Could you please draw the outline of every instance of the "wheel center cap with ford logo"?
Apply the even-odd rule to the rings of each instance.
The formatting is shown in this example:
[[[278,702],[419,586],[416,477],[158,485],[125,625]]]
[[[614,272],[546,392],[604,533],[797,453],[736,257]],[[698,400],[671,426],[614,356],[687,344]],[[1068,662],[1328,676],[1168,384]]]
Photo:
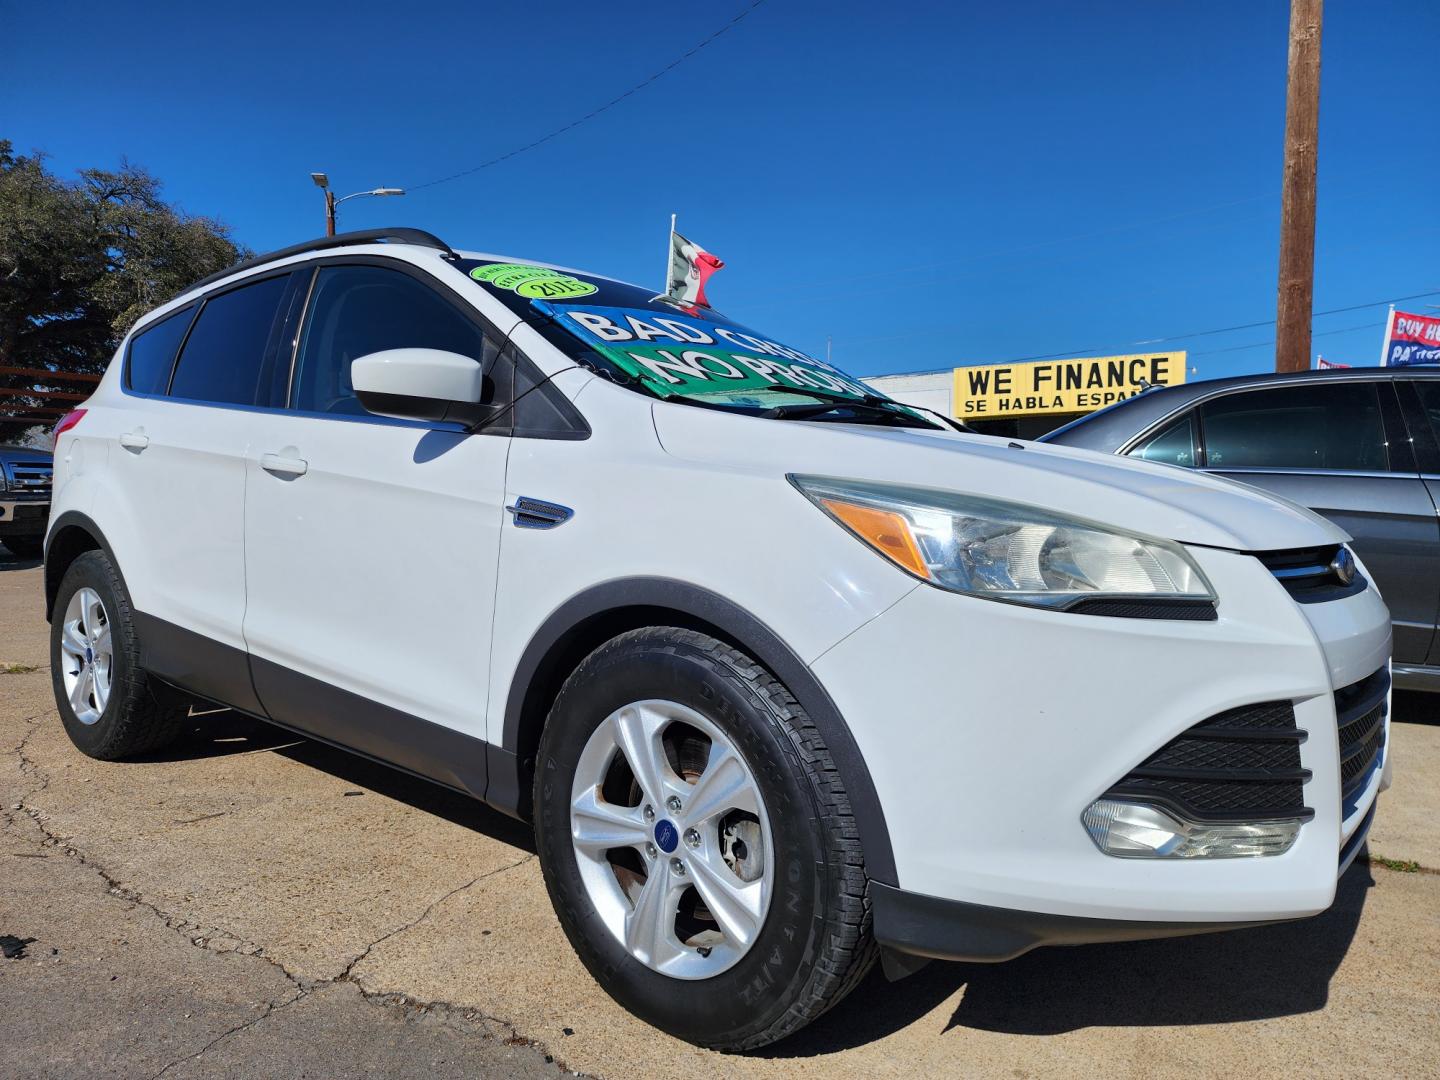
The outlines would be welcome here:
[[[654,834],[655,840],[660,849],[667,853],[672,853],[678,845],[679,835],[677,827],[667,819],[662,819],[654,826]]]

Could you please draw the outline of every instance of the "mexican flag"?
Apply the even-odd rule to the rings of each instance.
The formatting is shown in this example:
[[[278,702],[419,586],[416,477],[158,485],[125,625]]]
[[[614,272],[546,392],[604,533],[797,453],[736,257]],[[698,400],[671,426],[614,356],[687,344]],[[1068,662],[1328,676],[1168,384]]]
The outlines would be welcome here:
[[[687,239],[674,230],[672,219],[669,268],[667,279],[666,295],[686,306],[710,307],[705,292],[706,283],[712,274],[724,266],[723,261]]]

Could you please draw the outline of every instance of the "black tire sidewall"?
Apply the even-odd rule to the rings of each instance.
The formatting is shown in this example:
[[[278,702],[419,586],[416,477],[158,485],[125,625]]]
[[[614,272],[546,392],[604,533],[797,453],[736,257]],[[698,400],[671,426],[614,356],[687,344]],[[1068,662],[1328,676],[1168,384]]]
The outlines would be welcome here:
[[[138,645],[135,639],[129,601],[115,571],[102,551],[92,551],[79,556],[63,576],[54,604],[50,638],[50,663],[56,704],[67,734],[81,751],[92,757],[107,758],[113,755],[120,725],[128,704],[143,688],[143,674],[138,667]],[[67,608],[75,593],[85,586],[92,589],[100,596],[111,632],[112,658],[110,693],[103,713],[94,724],[84,724],[76,716],[69,702],[63,674],[66,661],[61,646]]]
[[[830,896],[823,820],[802,763],[781,719],[738,673],[701,648],[665,639],[661,630],[654,638],[629,639],[621,647],[592,654],[567,684],[549,718],[538,761],[535,798],[537,842],[549,891],[567,935],[588,969],[618,1001],[641,1018],[677,1036],[704,1044],[734,1043],[769,1027],[801,994],[820,953]],[[701,712],[729,736],[756,778],[769,817],[775,874],[766,922],[752,947],[735,966],[707,980],[681,980],[662,975],[634,959],[603,923],[589,899],[571,846],[569,810],[575,766],[588,738],[603,719],[622,706],[646,698],[671,700]]]

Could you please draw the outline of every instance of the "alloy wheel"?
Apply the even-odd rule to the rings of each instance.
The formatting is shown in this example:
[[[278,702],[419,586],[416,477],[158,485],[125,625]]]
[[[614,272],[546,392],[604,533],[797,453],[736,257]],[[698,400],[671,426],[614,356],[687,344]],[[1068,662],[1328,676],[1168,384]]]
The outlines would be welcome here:
[[[689,980],[709,978],[730,968],[750,950],[764,923],[773,890],[774,868],[769,820],[754,775],[731,739],[700,712],[675,702],[647,699],[627,704],[606,717],[590,736],[579,759],[572,788],[570,815],[573,850],[587,893],[605,926],[633,957],[664,975]]]
[[[65,692],[76,718],[83,724],[92,725],[103,716],[110,692],[113,669],[113,650],[110,622],[103,602],[94,588],[82,587],[70,599],[63,618],[60,640],[63,668],[62,673]]]

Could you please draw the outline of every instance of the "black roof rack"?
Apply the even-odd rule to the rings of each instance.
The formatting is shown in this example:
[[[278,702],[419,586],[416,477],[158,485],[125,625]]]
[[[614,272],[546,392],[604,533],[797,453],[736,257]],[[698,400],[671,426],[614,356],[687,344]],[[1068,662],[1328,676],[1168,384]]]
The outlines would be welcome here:
[[[298,254],[347,246],[387,241],[427,247],[442,252],[448,259],[459,259],[458,255],[443,241],[427,231],[404,227],[394,227],[353,231],[307,241],[246,259],[193,283],[182,290],[182,294],[212,283],[233,274]]]

